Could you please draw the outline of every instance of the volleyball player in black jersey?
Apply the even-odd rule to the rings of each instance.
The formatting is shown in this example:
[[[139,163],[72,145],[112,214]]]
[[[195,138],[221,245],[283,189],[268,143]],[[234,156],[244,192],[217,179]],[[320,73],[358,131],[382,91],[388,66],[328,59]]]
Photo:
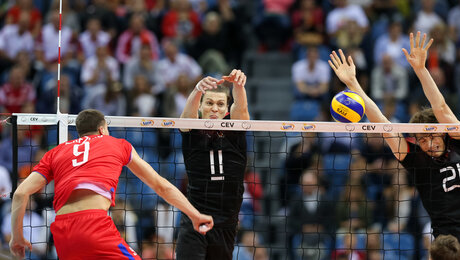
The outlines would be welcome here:
[[[202,213],[212,215],[214,220],[214,228],[208,232],[204,236],[194,230],[191,221],[186,215],[182,215],[181,224],[176,251],[177,259],[232,259],[239,212],[241,206],[244,189],[243,181],[247,158],[246,149],[246,137],[245,132],[237,131],[197,130],[181,129],[183,154],[188,178],[187,196],[191,203]],[[206,77],[199,82],[188,98],[181,118],[226,119],[248,120],[249,116],[245,89],[246,77],[240,70],[234,70],[228,75],[219,80],[211,77]],[[232,93],[234,101],[229,110],[229,105],[231,101],[230,90],[227,86],[220,85],[225,81],[233,83]]]
[[[450,234],[460,239],[460,138],[459,133],[437,134],[415,134],[415,144],[406,140],[402,134],[390,133],[384,133],[383,136],[395,156],[414,179],[416,187],[421,197],[422,203],[430,216],[432,224],[433,234],[436,238],[441,234],[446,235]],[[431,104],[431,108],[420,111],[411,118],[410,123],[451,123],[456,124],[460,123],[446,103],[444,98],[435,83],[425,65],[428,50],[432,43],[432,38],[425,46],[426,38],[425,33],[422,39],[419,31],[414,40],[414,35],[410,33],[410,53],[403,49],[406,57],[420,81],[425,95]],[[364,99],[366,107],[366,115],[371,122],[380,123],[390,123],[387,118],[383,115],[374,102],[368,97],[359,84],[355,75],[355,66],[351,57],[346,58],[340,49],[338,54],[334,51],[330,56],[329,64],[341,81],[347,85],[352,91],[356,92]]]

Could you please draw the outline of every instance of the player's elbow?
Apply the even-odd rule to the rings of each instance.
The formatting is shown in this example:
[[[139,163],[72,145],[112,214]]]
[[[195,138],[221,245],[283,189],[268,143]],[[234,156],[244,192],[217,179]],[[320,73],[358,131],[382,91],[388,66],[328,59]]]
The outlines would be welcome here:
[[[170,183],[165,179],[161,177],[161,178],[156,184],[154,187],[155,192],[161,197],[165,199],[173,190],[173,185]]]

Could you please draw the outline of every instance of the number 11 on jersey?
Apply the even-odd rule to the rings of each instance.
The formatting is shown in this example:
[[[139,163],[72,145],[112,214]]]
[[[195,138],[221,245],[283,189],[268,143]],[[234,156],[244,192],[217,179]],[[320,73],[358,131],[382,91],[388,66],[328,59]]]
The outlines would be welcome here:
[[[215,169],[214,150],[210,150],[210,164],[211,176],[211,180],[224,180],[223,172],[224,174],[223,165],[223,161],[222,150],[218,150],[217,153],[218,153],[219,173],[216,173],[222,176],[215,176],[216,174]]]

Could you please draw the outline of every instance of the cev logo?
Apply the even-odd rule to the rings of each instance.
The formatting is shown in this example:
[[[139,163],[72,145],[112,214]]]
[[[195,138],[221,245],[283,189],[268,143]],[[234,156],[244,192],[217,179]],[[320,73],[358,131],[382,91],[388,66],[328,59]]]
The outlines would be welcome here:
[[[171,127],[175,125],[175,121],[171,120],[163,120],[162,125],[163,126],[167,127]]]
[[[140,125],[143,126],[150,126],[154,125],[154,121],[152,120],[146,119],[142,119]]]
[[[449,127],[447,127],[446,126],[445,131],[455,131],[459,129],[459,127],[457,126],[453,126]]]
[[[305,130],[314,130],[316,126],[313,124],[303,124],[303,125],[302,129]]]
[[[425,126],[426,127],[422,130],[429,132],[438,130],[437,129],[437,127],[435,126]]]
[[[294,124],[290,123],[283,123],[281,127],[281,130],[293,130],[295,126]]]

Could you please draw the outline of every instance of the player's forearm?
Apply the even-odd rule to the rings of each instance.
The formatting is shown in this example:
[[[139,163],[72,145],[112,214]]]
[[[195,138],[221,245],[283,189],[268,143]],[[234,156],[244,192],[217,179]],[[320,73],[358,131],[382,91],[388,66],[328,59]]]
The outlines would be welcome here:
[[[236,87],[236,85],[233,89],[233,95],[234,103],[232,106],[231,115],[232,113],[232,119],[238,119],[247,120],[249,119],[248,106],[246,91],[244,87]]]
[[[29,199],[29,194],[27,194],[19,192],[15,192],[13,198],[12,202],[11,217],[12,237],[19,237],[23,236],[23,220],[25,213],[26,207],[28,203]]]
[[[184,108],[184,110],[181,115],[181,118],[198,118],[198,109],[200,104],[200,100],[202,95],[202,92],[197,90],[198,89],[194,89],[187,99],[186,104]]]
[[[421,83],[424,93],[426,97],[429,101],[433,110],[435,110],[439,108],[443,108],[441,107],[446,104],[445,100],[439,89],[430,74],[427,68],[423,67],[425,68],[415,69],[414,70]]]
[[[365,103],[365,113],[370,122],[377,123],[390,123],[388,119],[384,116],[378,107],[372,99],[364,92],[356,78],[354,78],[351,82],[347,82],[347,84],[346,84],[351,90],[355,92],[362,97]]]
[[[193,219],[197,217],[200,213],[177,188],[165,179],[161,177],[159,185],[162,187],[155,191],[164,199],[170,204],[177,208],[187,215],[189,218]]]

